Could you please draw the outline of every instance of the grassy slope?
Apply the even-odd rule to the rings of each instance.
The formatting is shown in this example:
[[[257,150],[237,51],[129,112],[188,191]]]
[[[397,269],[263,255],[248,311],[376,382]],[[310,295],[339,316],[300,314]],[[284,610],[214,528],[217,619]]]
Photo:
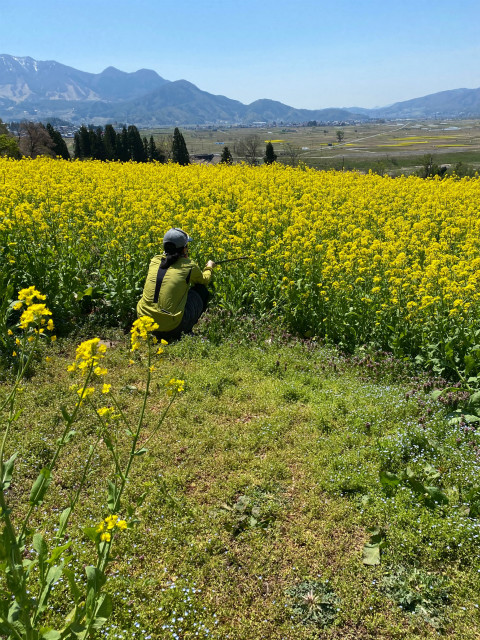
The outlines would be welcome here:
[[[449,580],[450,604],[433,612],[447,615],[442,627],[445,638],[471,639],[480,637],[480,615],[475,603],[479,588],[478,525],[454,505],[460,485],[479,472],[473,448],[450,429],[416,381],[399,382],[394,363],[356,365],[317,345],[283,341],[260,330],[256,335],[232,338],[217,345],[197,335],[170,346],[151,397],[147,433],[166,401],[162,385],[165,375],[186,378],[186,393],[177,399],[167,421],[148,446],[148,453],[139,459],[128,494],[132,498],[149,489],[138,527],[121,537],[110,570],[110,587],[115,599],[115,614],[101,635],[110,638],[171,638],[210,637],[236,640],[317,638],[315,626],[299,625],[284,590],[308,580],[328,580],[341,602],[335,623],[318,633],[324,638],[434,638],[439,633],[419,616],[406,615],[378,587],[391,566],[396,573],[416,567]],[[16,474],[33,479],[48,458],[58,425],[59,403],[72,403],[66,366],[74,357],[74,344],[60,341],[50,363],[43,365],[25,387],[22,400],[25,410],[16,426],[15,445],[22,451]],[[379,468],[399,473],[408,464],[421,474],[425,461],[442,470],[442,478],[435,481],[451,495],[451,506],[430,510],[406,488],[389,498],[378,484]],[[80,436],[66,452],[51,495],[35,518],[51,532],[54,509],[65,507],[68,494],[80,477],[81,465],[94,434],[93,420],[84,416],[79,426]],[[78,565],[91,561],[91,543],[83,540],[78,527],[93,524],[106,515],[106,481],[110,468],[102,445],[95,454],[94,471],[72,526]],[[133,415],[140,399],[133,387],[141,388],[143,376],[141,365],[128,365],[128,343],[121,335],[109,353],[109,378],[126,412]],[[382,526],[388,543],[378,567],[362,565],[362,548],[369,537],[368,528]],[[229,510],[242,495],[260,512],[256,522],[240,519],[242,512]],[[29,487],[18,480],[11,491],[14,503]],[[59,612],[64,609],[59,585]],[[424,593],[417,582],[412,591]]]

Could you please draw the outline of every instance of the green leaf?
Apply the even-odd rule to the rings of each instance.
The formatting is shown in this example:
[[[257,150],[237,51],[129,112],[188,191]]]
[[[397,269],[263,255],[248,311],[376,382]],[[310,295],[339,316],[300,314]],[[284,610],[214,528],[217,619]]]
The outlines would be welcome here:
[[[31,505],[39,505],[43,500],[45,494],[51,481],[51,471],[46,467],[41,470],[39,475],[36,480],[32,488],[29,501]]]
[[[92,627],[93,629],[97,630],[101,628],[111,615],[113,610],[112,598],[111,598],[110,594],[102,593],[99,598],[94,620]]]
[[[386,544],[386,535],[384,529],[371,529],[370,531],[371,535],[369,544],[372,546],[379,546],[379,548],[383,548]]]
[[[65,567],[63,569],[63,574],[66,576],[73,599],[76,605],[80,602],[81,596],[81,592],[77,585],[75,577],[75,573],[71,570]]]
[[[113,482],[109,480],[108,483],[108,506],[112,514],[115,510],[119,510],[120,504],[117,504],[117,498],[118,492],[117,488]]]
[[[45,584],[43,589],[39,597],[37,607],[37,612],[42,613],[46,609],[48,601],[49,596],[51,592],[52,587],[61,577],[63,572],[63,568],[61,565],[52,567],[47,571],[45,579]]]
[[[62,513],[59,519],[59,535],[62,535],[67,523],[72,510],[70,506],[62,511]]]
[[[431,392],[431,397],[435,400],[439,399],[439,396],[440,398],[444,391],[445,390],[435,390]]]
[[[480,391],[477,391],[471,395],[468,402],[469,405],[474,406],[480,405]]]
[[[48,554],[48,545],[43,537],[40,533],[36,533],[33,537],[33,547],[38,554],[40,559],[45,560]]]
[[[406,480],[407,483],[414,492],[415,493],[421,496],[424,496],[426,492],[426,488],[424,484],[415,478],[413,477],[408,477]]]
[[[379,476],[382,486],[398,486],[402,480],[395,474],[387,471],[380,471]]]
[[[146,448],[142,448],[140,449],[135,451],[134,454],[136,456],[140,456],[146,454],[148,450]]]
[[[380,549],[377,544],[371,545],[373,544],[365,544],[362,551],[363,555],[363,564],[371,566],[378,565],[380,564]]]
[[[475,367],[476,365],[476,360],[473,356],[469,355],[465,355],[464,357],[465,367],[465,372],[467,376]]]
[[[45,567],[47,559],[48,553],[48,546],[44,538],[40,533],[36,533],[33,537],[33,546],[38,555],[39,568],[40,572],[41,580],[44,580],[45,571]]]
[[[441,474],[440,473],[435,467],[428,463],[423,467],[426,474],[429,480],[433,480],[439,478]]]
[[[60,407],[62,415],[65,421],[68,423],[70,422],[72,418],[71,416],[66,409],[64,405],[63,405]]]
[[[11,483],[13,473],[14,465],[15,460],[18,455],[18,451],[12,455],[10,459],[4,463],[3,468],[3,476],[1,482],[1,489],[4,490],[8,489]]]
[[[89,538],[91,541],[96,542],[98,537],[97,527],[84,527],[83,532],[87,538]]]
[[[65,437],[64,441],[63,439],[64,444],[66,444],[70,442],[74,437],[77,433],[75,430],[70,430]]]
[[[431,486],[425,487],[427,493],[428,493],[429,497],[433,503],[441,505],[445,505],[449,503],[448,497],[439,489],[435,487]]]
[[[87,583],[86,612],[87,620],[90,620],[94,618],[93,612],[95,603],[103,585],[105,584],[106,578],[103,572],[100,571],[97,567],[91,566],[86,566]]]
[[[72,544],[73,540],[68,541],[65,545],[58,546],[52,550],[52,552],[48,560],[49,565],[53,565],[61,556]]]
[[[69,625],[68,630],[69,632],[74,634],[77,638],[79,640],[86,640],[86,627],[82,624],[74,622]]]
[[[39,633],[40,631],[40,638],[44,640],[60,640],[61,638],[61,633],[53,629],[49,628],[40,628]]]

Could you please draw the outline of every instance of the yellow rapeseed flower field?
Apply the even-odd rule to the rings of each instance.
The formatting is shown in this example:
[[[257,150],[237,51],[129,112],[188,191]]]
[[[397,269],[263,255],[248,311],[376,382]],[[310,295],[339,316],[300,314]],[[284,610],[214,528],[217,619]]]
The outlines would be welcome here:
[[[194,239],[192,256],[200,262],[248,254],[252,259],[219,268],[216,279],[217,303],[232,309],[249,308],[255,313],[275,312],[299,332],[339,342],[347,349],[367,342],[401,355],[413,355],[439,372],[470,374],[480,369],[479,309],[480,287],[480,181],[476,179],[422,179],[415,177],[392,178],[346,172],[324,172],[280,166],[188,166],[126,163],[70,162],[42,158],[17,161],[0,158],[0,262],[4,288],[9,280],[16,291],[32,284],[47,295],[56,326],[81,320],[81,315],[94,313],[107,320],[131,323],[151,255],[161,252],[161,237],[170,226],[182,226]]]

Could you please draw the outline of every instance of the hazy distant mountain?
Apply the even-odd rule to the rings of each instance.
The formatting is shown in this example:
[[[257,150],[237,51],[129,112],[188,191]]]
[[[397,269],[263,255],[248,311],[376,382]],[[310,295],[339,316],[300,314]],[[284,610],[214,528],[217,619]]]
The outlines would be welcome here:
[[[297,109],[272,100],[258,100],[249,106],[221,95],[214,95],[201,90],[186,80],[169,82],[153,71],[144,69],[133,73],[125,73],[111,66],[98,74],[83,72],[54,61],[41,62],[28,57],[16,57],[4,54],[0,56],[0,117],[4,120],[62,118],[76,123],[93,122],[123,121],[140,125],[227,123],[251,123],[255,121],[266,121],[301,122],[306,120],[331,121],[355,120],[360,117],[344,109],[311,110]]]
[[[98,74],[83,72],[54,61],[37,61],[29,57],[17,57],[6,55],[0,55],[0,99],[6,99],[12,103],[33,102],[48,100],[82,101],[87,100],[114,101],[123,100],[127,95],[131,100],[168,82],[153,71],[144,69],[131,73],[125,73],[111,66]]]
[[[409,118],[454,117],[476,117],[480,115],[480,88],[474,89],[468,89],[463,88],[459,89],[443,91],[418,98],[396,103],[387,107],[369,110],[368,112],[371,117],[396,118]]]
[[[179,80],[162,86],[154,91],[132,101],[124,102],[115,107],[95,103],[89,111],[90,117],[113,117],[117,120],[130,122],[136,121],[144,125],[159,123],[178,124],[232,123],[273,122],[301,122],[316,119],[320,121],[341,121],[355,119],[355,115],[344,110],[334,109],[313,111],[296,109],[272,100],[259,100],[247,105],[220,95],[214,95],[201,90],[193,84],[185,80]]]

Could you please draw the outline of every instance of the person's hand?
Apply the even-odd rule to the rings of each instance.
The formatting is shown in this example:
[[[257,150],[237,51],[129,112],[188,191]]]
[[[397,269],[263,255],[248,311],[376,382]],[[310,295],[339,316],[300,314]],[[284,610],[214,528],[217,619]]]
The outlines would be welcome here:
[[[209,260],[206,265],[206,268],[212,268],[212,270],[215,266],[215,262],[213,260]]]

